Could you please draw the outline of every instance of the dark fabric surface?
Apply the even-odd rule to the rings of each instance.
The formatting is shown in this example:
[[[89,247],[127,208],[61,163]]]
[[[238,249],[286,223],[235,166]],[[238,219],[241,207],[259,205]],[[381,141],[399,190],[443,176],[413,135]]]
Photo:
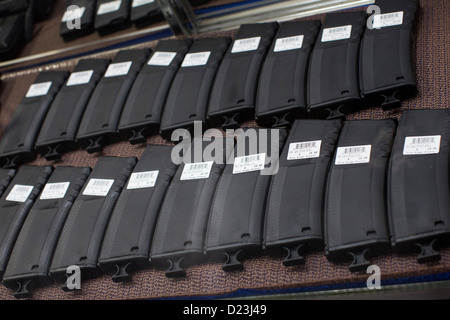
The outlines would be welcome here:
[[[287,268],[282,265],[280,257],[255,257],[244,262],[245,271],[229,274],[222,271],[220,263],[210,263],[187,268],[187,279],[175,280],[167,279],[162,270],[151,269],[142,271],[136,273],[131,284],[116,284],[111,281],[111,274],[82,283],[82,294],[64,293],[57,284],[37,290],[34,295],[34,299],[119,299],[187,296],[221,295],[240,289],[268,289],[302,287],[366,281],[367,274],[351,274],[346,264],[335,264],[328,261],[323,252],[307,255],[305,266]],[[450,3],[446,0],[423,0],[417,32],[413,66],[416,72],[419,92],[417,97],[403,103],[402,109],[433,108],[450,108],[449,68],[450,64]],[[450,248],[441,249],[442,260],[437,263],[418,265],[415,256],[391,254],[370,260],[381,268],[382,279],[390,279],[450,272]],[[2,133],[14,110],[33,81],[37,70],[29,70],[14,74],[4,74],[1,94],[0,129]],[[64,155],[60,162],[50,163],[55,165],[94,166],[99,155],[130,156],[141,156],[145,145],[133,146],[125,141],[106,147],[102,154],[89,155],[84,151],[77,151]],[[401,116],[401,110],[384,112],[379,108],[373,108],[349,116],[348,119],[381,119]],[[71,60],[58,65],[47,66],[43,69],[71,69],[77,61]],[[168,144],[159,135],[148,138],[147,144]],[[13,299],[12,292],[0,286],[0,299]],[[40,165],[50,164],[45,159],[39,158],[31,164]],[[234,35],[234,31],[213,35]],[[254,122],[247,122],[242,126],[255,126]],[[139,46],[152,46],[156,43],[147,43]],[[109,56],[106,54],[98,55],[98,57]],[[324,18],[320,16],[307,18]]]

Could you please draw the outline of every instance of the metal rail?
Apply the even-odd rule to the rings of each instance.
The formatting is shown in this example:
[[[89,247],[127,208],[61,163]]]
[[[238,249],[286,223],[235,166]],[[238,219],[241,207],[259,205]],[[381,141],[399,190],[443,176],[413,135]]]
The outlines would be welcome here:
[[[243,23],[250,23],[272,21],[285,21],[313,15],[355,7],[366,5],[374,3],[374,0],[291,0],[287,1],[281,1],[263,6],[218,17],[202,19],[197,22],[200,33],[215,31],[222,31],[232,29],[237,27]]]
[[[267,295],[259,295],[233,298],[229,300],[237,299],[242,300],[314,300],[371,300],[388,299],[393,300],[402,299],[450,299],[450,281],[439,281],[391,285],[382,286],[379,290],[375,289],[361,288],[317,291],[308,292]]]

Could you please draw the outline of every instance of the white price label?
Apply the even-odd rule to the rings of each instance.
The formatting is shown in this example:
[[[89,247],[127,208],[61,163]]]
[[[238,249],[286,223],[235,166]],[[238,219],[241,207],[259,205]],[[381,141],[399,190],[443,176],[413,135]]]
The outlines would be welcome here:
[[[206,52],[190,53],[186,55],[182,63],[181,67],[188,67],[205,65],[207,63],[211,53],[212,52],[208,51]]]
[[[432,136],[423,136],[405,137],[405,140],[403,152],[404,155],[417,155],[434,154],[438,154],[440,150],[441,135],[434,135]]]
[[[303,35],[297,35],[299,36],[294,36],[290,37],[280,38],[276,40],[274,48],[274,52],[279,52],[291,50],[300,49],[302,46],[303,41],[304,37]]]
[[[369,163],[371,154],[371,145],[361,145],[359,146],[339,147],[337,150],[335,164],[338,165],[352,164]]]
[[[156,171],[151,171],[132,173],[129,180],[127,187],[127,189],[137,189],[154,187],[159,173],[159,170],[154,170]]]
[[[39,83],[33,84],[30,86],[28,92],[27,90],[26,98],[28,98],[46,95],[48,92],[52,84],[52,82],[42,82],[44,83]]]
[[[114,182],[114,180],[112,179],[96,179],[92,178],[94,179],[90,179],[88,183],[83,192],[83,195],[100,196],[106,196],[108,193]]]
[[[351,35],[352,25],[345,25],[347,26],[343,26],[331,28],[325,28],[323,31],[322,35],[321,42],[325,42],[341,40],[345,39],[349,39]]]
[[[214,162],[215,161],[206,161],[208,162],[189,163],[185,164],[180,180],[188,180],[205,179],[209,177],[212,166]]]
[[[75,72],[71,74],[68,80],[66,85],[69,86],[71,86],[85,84],[89,83],[90,80],[93,74],[93,70],[86,70],[88,71]]]
[[[85,7],[79,7],[74,9],[68,10],[66,11],[63,16],[61,22],[64,23],[70,20],[81,19],[84,14],[85,10]]]
[[[101,15],[117,11],[120,7],[122,2],[122,0],[115,0],[110,2],[102,3],[99,7],[97,13],[97,15]]]
[[[264,169],[265,161],[265,153],[259,153],[261,154],[257,154],[246,156],[236,157],[234,160],[233,170],[233,174],[246,173],[244,172],[258,171]]]
[[[175,57],[177,53],[175,52],[170,52],[156,51],[152,56],[148,62],[148,65],[163,66],[169,66]]]
[[[107,70],[105,73],[104,77],[111,77],[120,76],[128,74],[130,68],[132,64],[131,60],[127,62],[117,63],[111,64],[109,65]]]
[[[70,182],[63,182],[59,183],[47,183],[44,188],[40,196],[41,201],[42,200],[53,199],[60,199],[64,197],[70,184]]]
[[[156,0],[133,0],[132,4],[132,8],[138,7],[144,5],[151,3],[152,3]]]
[[[287,158],[287,160],[292,160],[305,159],[316,158],[320,156],[320,152],[322,140],[318,140],[314,141],[311,141],[294,143],[290,143]]]
[[[403,11],[398,11],[400,12],[395,12],[383,14],[380,14],[374,15],[373,22],[373,28],[380,28],[392,26],[401,25],[403,22]]]
[[[262,37],[254,37],[250,38],[235,40],[232,48],[231,53],[235,53],[251,51],[258,49],[261,38]]]
[[[16,184],[11,190],[7,197],[6,198],[7,201],[21,202],[25,202],[34,188],[33,186]]]

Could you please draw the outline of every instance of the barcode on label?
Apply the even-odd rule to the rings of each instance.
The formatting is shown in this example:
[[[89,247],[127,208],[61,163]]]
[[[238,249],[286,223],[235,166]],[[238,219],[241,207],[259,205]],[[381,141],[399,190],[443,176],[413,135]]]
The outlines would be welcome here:
[[[197,163],[195,164],[191,164],[190,169],[193,170],[202,170],[206,168],[207,168],[208,165],[205,163]]]
[[[132,5],[133,8],[141,6],[147,4],[152,3],[156,0],[133,0]]]
[[[341,40],[345,39],[349,39],[351,35],[352,25],[345,25],[347,26],[343,26],[331,28],[325,28],[323,31],[321,41],[324,42]]]
[[[136,189],[154,187],[159,173],[158,169],[154,171],[150,171],[134,173],[131,174],[127,187],[127,189]]]
[[[27,90],[26,98],[41,96],[46,95],[48,92],[52,84],[52,82],[42,82],[44,83],[39,83],[33,84],[30,86],[28,92]]]
[[[415,155],[432,154],[436,154],[440,152],[441,135],[435,135],[433,136],[424,136],[406,137],[405,140],[403,152],[404,155]]]
[[[106,196],[108,193],[114,182],[114,180],[112,179],[95,179],[93,178],[89,180],[89,181],[83,192],[83,195],[102,196]]]
[[[274,52],[288,51],[289,50],[300,49],[302,46],[303,41],[304,37],[303,35],[300,35],[296,36],[288,37],[284,38],[280,38],[276,40],[274,48]]]
[[[414,144],[435,143],[434,142],[436,141],[435,137],[415,137],[411,139],[411,143]]]
[[[289,145],[287,160],[292,160],[305,159],[316,158],[320,156],[320,152],[322,140],[316,140],[316,141],[312,141],[293,143]]]
[[[93,72],[93,70],[89,70],[87,71],[75,72],[71,74],[68,80],[66,85],[69,86],[79,85],[88,83],[90,80],[92,76]]]
[[[206,162],[190,163],[185,164],[180,180],[185,180],[204,179],[209,177],[212,166],[214,162],[215,161],[210,161]]]
[[[6,198],[7,201],[21,202],[25,202],[28,198],[34,188],[33,186],[16,184],[11,190],[7,197]]]
[[[186,55],[182,63],[181,67],[188,67],[205,65],[207,62],[211,53],[212,52],[208,51],[206,52],[190,53]]]
[[[115,0],[110,2],[102,3],[99,7],[97,13],[97,15],[101,15],[116,11],[120,8],[122,0]]]
[[[70,182],[63,182],[59,183],[47,183],[44,188],[40,196],[41,201],[42,200],[53,199],[59,199],[64,197],[70,184]]]
[[[257,171],[264,169],[265,161],[265,153],[259,153],[261,154],[256,154],[252,155],[237,157],[234,160],[233,170],[233,174],[237,174],[246,172]]]
[[[304,149],[312,147],[313,147],[317,144],[314,142],[309,142],[305,143],[301,143],[296,145],[295,148],[298,149]]]
[[[176,52],[170,52],[156,51],[152,56],[148,63],[148,65],[165,66],[169,66],[175,57],[176,56]]]
[[[337,148],[335,164],[338,165],[365,163],[371,162],[370,161],[371,149],[371,145],[363,145],[359,146],[341,147]]]
[[[235,40],[232,48],[231,53],[237,53],[241,52],[252,51],[258,49],[261,38],[262,37],[253,37],[251,38],[250,38]]]
[[[126,62],[110,64],[104,76],[105,77],[112,77],[126,75],[129,71],[130,68],[132,64],[131,60]]]
[[[380,14],[374,15],[373,24],[373,28],[380,28],[398,25],[401,25],[403,22],[403,11],[398,11],[400,12],[395,12],[383,14]]]
[[[85,10],[85,7],[79,7],[74,9],[68,10],[66,11],[63,16],[61,22],[64,23],[70,20],[81,19],[84,14]],[[69,7],[70,9],[70,6]]]
[[[344,154],[349,154],[365,152],[365,147],[355,147],[353,148],[348,148],[344,149]]]

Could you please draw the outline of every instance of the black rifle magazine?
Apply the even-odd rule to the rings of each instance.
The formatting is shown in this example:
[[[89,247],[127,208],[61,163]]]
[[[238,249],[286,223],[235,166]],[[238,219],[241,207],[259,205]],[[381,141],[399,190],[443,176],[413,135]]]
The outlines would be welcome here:
[[[53,169],[49,166],[40,167],[36,166],[21,166],[17,173],[0,199],[0,240],[0,279],[2,278],[18,235],[27,216],[35,200],[44,186]]]
[[[365,272],[370,263],[367,259],[371,257],[389,252],[390,246],[387,218],[386,197],[387,169],[395,132],[396,124],[394,120],[370,120],[348,121],[344,124],[329,173],[326,193],[324,226],[326,251],[327,259],[332,260],[343,260],[354,258],[349,268],[351,272],[361,271]]]
[[[438,247],[450,244],[450,189],[449,185],[450,153],[450,110],[405,110],[402,114],[395,141],[389,169],[388,188],[388,207],[392,246],[398,253],[409,253],[418,252],[418,262],[422,263],[439,260],[441,258]]]
[[[150,254],[150,261],[157,266],[167,267],[166,276],[170,278],[177,278],[186,276],[185,267],[206,261],[203,250],[208,218],[213,197],[216,186],[225,164],[226,154],[225,145],[223,145],[223,154],[220,161],[204,161],[193,156],[196,147],[203,151],[214,142],[210,142],[194,139],[194,141],[185,153],[184,162],[180,164],[174,177],[166,193],[159,215],[154,233]],[[227,140],[221,138],[219,145]]]
[[[333,156],[342,125],[340,120],[296,120],[292,126],[280,157],[280,167],[278,173],[272,178],[268,197],[264,231],[264,248],[270,252],[277,253],[281,249],[285,250],[284,266],[290,266],[305,263],[304,255],[310,251],[318,251],[324,249],[323,223],[325,192],[329,167]]]
[[[32,7],[33,19],[37,22],[44,20],[49,17],[50,14],[53,8],[56,1],[57,0],[43,0],[36,2],[37,1],[29,2],[32,4],[28,7]]]
[[[271,179],[276,172],[279,154],[287,135],[285,129],[264,129],[250,128],[241,134],[237,134],[237,145],[234,153],[230,156],[217,186],[212,206],[208,225],[205,252],[211,255],[212,259],[227,258],[222,267],[223,271],[235,271],[244,269],[242,260],[247,256],[260,253],[262,249],[262,240],[267,197]],[[258,142],[252,139],[257,138]]]
[[[29,6],[29,0],[3,0],[1,1],[0,2],[0,16],[8,16],[18,12],[22,12],[26,10]]]
[[[190,39],[181,39],[179,40],[163,40],[158,42],[151,55],[149,60],[142,68],[135,81],[124,106],[119,125],[119,132],[133,144],[145,142],[148,136],[158,133],[164,106],[171,85],[177,71],[182,61],[192,42]]]
[[[375,5],[381,9],[381,15],[371,17],[373,24],[373,29],[367,28],[362,38],[360,50],[360,81],[361,93],[369,106],[381,106],[383,110],[388,110],[401,107],[401,101],[414,97],[417,93],[417,89],[414,72],[412,68],[412,51],[414,42],[414,33],[420,7],[419,0],[376,0]]]
[[[136,163],[136,158],[132,157],[127,158],[113,157],[100,157],[81,192],[75,201],[68,215],[57,244],[50,268],[50,275],[57,282],[62,283],[66,282],[66,273],[67,267],[74,265],[80,268],[82,279],[89,279],[101,275],[97,262],[103,238],[109,219],[120,193],[132,171]],[[62,287],[64,291],[70,290],[65,283]]]
[[[61,19],[60,30],[60,35],[65,41],[69,41],[89,34],[94,31],[94,21],[96,9],[96,2],[91,0],[66,0],[65,11]],[[77,8],[71,6],[77,6]]]
[[[19,298],[31,297],[33,289],[53,283],[49,274],[50,263],[61,231],[70,209],[90,173],[90,168],[74,167],[56,167],[39,196],[35,201],[27,217],[19,234],[6,269],[3,279],[4,285],[10,289],[15,290],[14,297]]]
[[[227,37],[221,37],[217,38],[206,38],[194,40],[179,69],[171,85],[164,108],[161,124],[161,133],[165,136],[169,136],[170,132],[178,128],[184,128],[189,129],[193,127],[195,121],[199,121],[206,122],[206,116],[211,89],[221,60],[229,46],[231,39]]]
[[[131,22],[135,24],[137,28],[142,28],[151,24],[164,20],[164,17],[156,1],[152,0],[132,0],[131,9],[131,13],[130,18]]]
[[[25,14],[23,13],[14,14],[0,17],[0,60],[6,60],[14,57],[24,42],[25,34],[24,25],[25,27]]]
[[[130,0],[97,0],[94,27],[98,32],[101,36],[109,34],[117,31],[127,27],[130,25]]]
[[[35,144],[39,131],[54,97],[65,80],[68,74],[65,70],[56,72],[41,72],[37,77],[20,103],[17,107],[2,136],[0,143],[0,160],[1,166],[9,168],[14,167],[22,163],[34,160],[36,156],[35,148]]]
[[[296,118],[305,117],[307,112],[306,91],[307,70],[308,66],[310,53],[314,44],[321,25],[317,19],[312,21],[296,21],[281,23],[264,62],[260,75],[256,103],[256,117],[258,124],[267,127],[280,127],[285,126],[293,122]]]
[[[41,128],[35,145],[37,153],[41,154],[48,160],[52,160],[60,158],[63,153],[77,149],[76,135],[80,123],[87,105],[96,85],[105,71],[109,63],[108,59],[86,59],[79,62],[65,83],[61,88],[52,103]]]
[[[92,95],[86,108],[77,133],[77,142],[89,153],[100,152],[105,144],[115,142],[120,139],[118,128],[121,113],[129,93],[137,75],[146,60],[149,53],[149,49],[133,49],[119,51],[98,83]]]
[[[115,272],[112,281],[117,282],[132,282],[132,274],[135,270],[148,267],[150,247],[158,215],[167,189],[179,165],[174,164],[171,159],[172,146],[157,146],[153,145],[147,147],[135,168],[126,186],[122,191],[110,219],[103,242],[99,259],[99,265],[106,272]]]
[[[16,170],[14,169],[6,169],[0,168],[0,197],[1,197],[11,181],[15,175],[16,174]]]
[[[345,114],[359,110],[361,102],[360,96],[358,66],[359,50],[360,41],[366,24],[367,16],[365,12],[357,11],[353,12],[343,12],[327,14],[311,55],[308,72],[307,93],[308,111],[312,113],[314,117],[342,118]]]
[[[278,28],[278,22],[269,22],[271,23],[251,24],[247,24],[241,25],[236,35],[232,44],[227,51],[220,65],[212,88],[208,111],[208,120],[213,127],[221,126],[224,128],[232,128],[239,127],[239,123],[247,120],[254,119],[255,114],[256,94],[259,77],[262,65],[274,37]]]

